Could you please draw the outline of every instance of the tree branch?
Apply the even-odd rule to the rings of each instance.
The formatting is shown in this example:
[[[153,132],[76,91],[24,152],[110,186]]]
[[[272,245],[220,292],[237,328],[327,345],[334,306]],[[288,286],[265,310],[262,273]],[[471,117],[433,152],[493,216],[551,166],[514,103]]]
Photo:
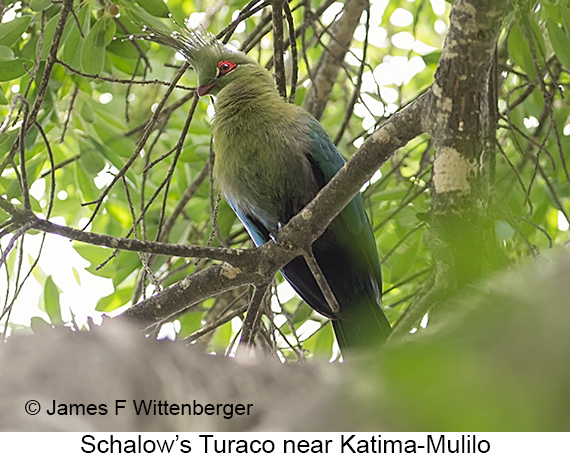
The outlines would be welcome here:
[[[173,244],[167,243],[116,237],[108,235],[94,233],[56,224],[39,218],[32,212],[18,209],[1,196],[0,198],[0,208],[11,215],[14,220],[29,223],[31,228],[48,233],[56,234],[72,240],[83,242],[88,244],[122,250],[180,257],[201,258],[228,262],[238,268],[250,263],[255,257],[256,249],[234,249]]]

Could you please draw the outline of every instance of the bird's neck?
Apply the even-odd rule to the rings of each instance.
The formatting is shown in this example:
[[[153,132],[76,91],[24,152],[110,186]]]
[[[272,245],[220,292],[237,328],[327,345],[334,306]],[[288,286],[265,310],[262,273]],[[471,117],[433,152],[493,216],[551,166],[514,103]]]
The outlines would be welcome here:
[[[272,156],[283,155],[288,152],[283,148],[277,148],[270,146],[277,143],[288,132],[295,134],[292,125],[296,123],[295,108],[281,97],[276,88],[272,77],[268,71],[260,67],[253,70],[248,76],[234,80],[220,91],[215,102],[215,113],[212,128],[216,154],[217,168],[226,168],[232,170],[240,163],[268,161]]]
[[[234,81],[222,89],[218,94],[215,104],[216,117],[214,123],[220,125],[227,125],[233,121],[236,121],[236,115],[242,122],[251,120],[254,124],[259,125],[259,120],[269,117],[277,117],[279,113],[285,108],[282,106],[287,104],[280,95],[276,88],[271,74],[261,67],[258,69],[253,70],[250,76],[241,78]]]

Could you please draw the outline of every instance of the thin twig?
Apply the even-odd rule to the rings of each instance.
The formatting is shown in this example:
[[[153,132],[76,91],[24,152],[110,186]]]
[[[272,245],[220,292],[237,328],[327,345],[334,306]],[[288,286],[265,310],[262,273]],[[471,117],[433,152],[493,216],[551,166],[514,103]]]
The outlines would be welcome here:
[[[64,142],[65,136],[69,123],[71,119],[72,113],[79,90],[79,86],[75,84],[71,97],[69,104],[68,111],[67,109],[62,129],[62,131],[59,142],[62,143]]]
[[[219,327],[230,321],[234,318],[244,313],[249,307],[249,303],[248,303],[233,311],[226,314],[222,317],[211,323],[206,325],[198,330],[182,340],[189,344],[201,337],[209,333]]]
[[[256,334],[256,328],[263,312],[263,306],[264,300],[270,290],[270,283],[257,287],[251,301],[248,306],[247,314],[242,327],[242,333],[238,349],[238,354],[243,353],[248,354],[252,347]]]
[[[288,26],[289,37],[289,41],[291,48],[291,60],[292,64],[291,73],[291,91],[289,97],[289,102],[294,103],[295,99],[297,82],[298,78],[298,52],[297,48],[295,27],[293,18],[289,4],[287,1],[283,2],[284,11]]]
[[[335,314],[340,312],[340,306],[331,288],[315,258],[314,254],[310,250],[309,252],[305,252],[303,256],[308,265],[311,272],[315,278],[324,296],[331,311]]]
[[[273,33],[274,55],[273,57],[275,69],[274,74],[278,91],[283,98],[286,98],[286,83],[284,57],[283,28],[283,0],[272,0],[272,15]]]

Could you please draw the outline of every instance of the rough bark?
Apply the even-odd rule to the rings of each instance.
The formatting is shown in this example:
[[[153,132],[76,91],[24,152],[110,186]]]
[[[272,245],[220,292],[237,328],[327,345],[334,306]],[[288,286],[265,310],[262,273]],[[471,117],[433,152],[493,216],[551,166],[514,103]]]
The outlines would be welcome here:
[[[495,157],[483,155],[487,143],[494,143],[496,101],[492,90],[494,66],[494,54],[503,20],[511,7],[510,2],[498,2],[490,0],[459,0],[453,3],[450,19],[450,26],[432,88],[426,123],[427,129],[432,139],[435,153],[432,182],[431,244],[436,265],[445,270],[445,284],[435,285],[452,290],[474,281],[495,268],[502,263],[494,233],[494,223],[489,206],[489,170]],[[449,251],[444,254],[441,249]]]
[[[489,110],[489,99],[487,91],[492,73],[496,44],[503,20],[510,6],[507,2],[457,0],[451,11],[449,30],[431,91],[432,101],[429,106],[427,126],[433,142],[435,153],[433,179],[433,203],[432,208],[435,213],[447,213],[451,211],[463,211],[465,207],[479,206],[486,197],[484,177],[485,160],[482,156],[485,137],[482,127],[488,123],[493,107]]]

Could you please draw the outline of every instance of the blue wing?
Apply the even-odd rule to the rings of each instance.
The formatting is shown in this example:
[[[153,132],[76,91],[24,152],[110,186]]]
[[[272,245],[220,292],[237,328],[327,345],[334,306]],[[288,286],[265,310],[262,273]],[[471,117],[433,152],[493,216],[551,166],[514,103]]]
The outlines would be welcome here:
[[[332,314],[320,289],[302,257],[295,259],[283,268],[283,273],[295,289],[308,304],[326,316],[333,318],[334,330],[341,348],[360,346],[382,343],[390,335],[391,327],[380,306],[381,298],[381,269],[374,236],[361,195],[357,194],[331,223],[325,232],[313,245],[313,252],[340,306],[340,313]],[[313,172],[321,188],[338,172],[345,162],[325,131],[317,121],[309,117],[311,137],[308,157],[313,167]]]
[[[366,214],[364,202],[360,194],[357,194],[345,207],[334,222],[337,228],[347,240],[351,239],[351,249],[355,249],[367,264],[380,286],[381,282],[381,270],[378,258],[375,239],[370,223]],[[310,156],[318,169],[314,169],[315,174],[322,173],[324,181],[320,187],[324,186],[340,169],[344,165],[345,161],[321,125],[314,119],[310,117],[312,137],[310,152]]]

